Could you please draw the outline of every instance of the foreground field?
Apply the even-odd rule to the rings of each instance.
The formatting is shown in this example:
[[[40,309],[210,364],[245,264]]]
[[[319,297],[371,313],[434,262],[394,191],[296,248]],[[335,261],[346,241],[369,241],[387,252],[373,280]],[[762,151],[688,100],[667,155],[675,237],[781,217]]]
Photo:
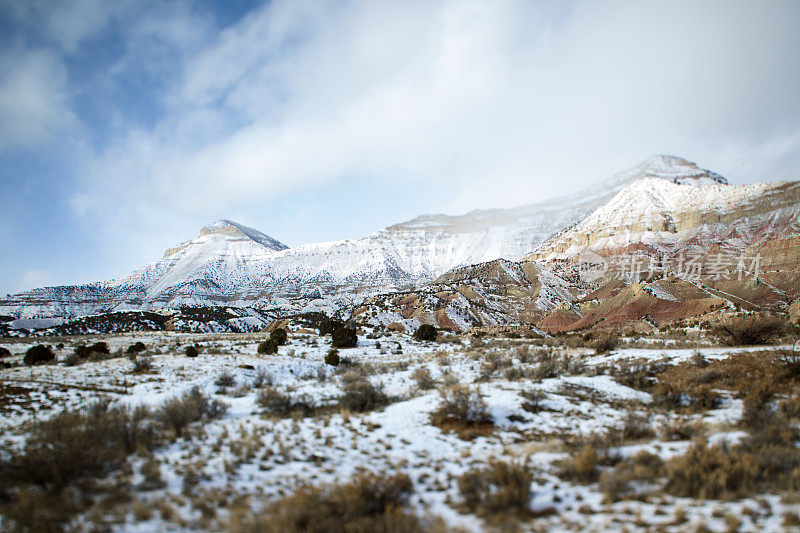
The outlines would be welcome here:
[[[65,363],[3,369],[0,390],[0,426],[3,453],[0,470],[1,529],[149,531],[285,531],[560,530],[785,531],[800,525],[800,453],[797,448],[798,376],[782,348],[649,348],[646,341],[608,353],[522,339],[450,339],[446,342],[419,342],[395,333],[359,337],[358,347],[339,351],[340,365],[326,364],[331,338],[295,331],[273,356],[257,354],[264,334],[198,335],[168,333],[46,339],[63,361],[81,344],[107,342],[110,354]],[[4,344],[16,361],[37,340],[15,339]],[[138,341],[145,350],[126,358],[125,352]],[[199,356],[186,357],[186,347],[196,346]]]

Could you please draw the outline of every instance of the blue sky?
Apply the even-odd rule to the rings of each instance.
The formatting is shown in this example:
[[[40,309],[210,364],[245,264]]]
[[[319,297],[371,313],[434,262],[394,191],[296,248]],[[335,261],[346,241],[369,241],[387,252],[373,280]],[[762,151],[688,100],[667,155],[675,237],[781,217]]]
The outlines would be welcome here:
[[[0,0],[0,293],[46,285],[109,279],[158,258],[164,249],[194,236],[205,223],[227,217],[252,226],[290,245],[359,236],[427,212],[457,213],[484,207],[509,207],[541,200],[599,180],[656,153],[680,154],[737,182],[800,178],[800,2],[503,2],[432,1],[418,2],[284,1]]]

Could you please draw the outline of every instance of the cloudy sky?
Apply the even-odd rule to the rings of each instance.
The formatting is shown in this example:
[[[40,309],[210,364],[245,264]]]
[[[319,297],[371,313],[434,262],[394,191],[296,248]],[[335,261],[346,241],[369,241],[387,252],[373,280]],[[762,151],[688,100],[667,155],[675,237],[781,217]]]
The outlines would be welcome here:
[[[158,258],[165,248],[193,237],[205,223],[228,217],[264,231],[289,245],[360,236],[424,212],[458,213],[482,207],[510,207],[551,197],[595,182],[658,152],[682,155],[737,182],[800,178],[800,1],[545,2],[397,1],[95,0],[0,0],[0,291],[6,293],[41,285],[109,279]]]

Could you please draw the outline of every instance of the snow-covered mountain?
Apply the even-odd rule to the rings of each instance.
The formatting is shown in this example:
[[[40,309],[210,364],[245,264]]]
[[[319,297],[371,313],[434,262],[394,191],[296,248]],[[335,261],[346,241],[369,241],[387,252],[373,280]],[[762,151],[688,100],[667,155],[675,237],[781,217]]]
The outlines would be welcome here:
[[[728,187],[724,178],[695,164],[674,156],[654,156],[633,168],[578,193],[517,208],[474,211],[461,216],[425,215],[357,239],[311,244],[290,248],[258,231],[225,219],[203,228],[198,237],[166,251],[163,258],[116,280],[85,285],[35,289],[0,301],[0,314],[20,317],[75,316],[110,311],[189,306],[251,307],[289,311],[330,309],[355,304],[373,293],[412,288],[433,280],[452,269],[499,259],[518,260],[556,236],[581,235],[583,225],[601,209],[626,212],[623,193],[631,187],[658,192],[665,187],[684,187],[688,184],[703,185],[704,206],[713,211],[714,200]]]

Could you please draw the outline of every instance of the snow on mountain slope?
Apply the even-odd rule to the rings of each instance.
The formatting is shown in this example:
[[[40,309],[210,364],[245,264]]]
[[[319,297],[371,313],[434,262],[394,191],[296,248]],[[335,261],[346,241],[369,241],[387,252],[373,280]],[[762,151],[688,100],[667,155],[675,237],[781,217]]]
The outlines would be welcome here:
[[[624,188],[608,202],[567,230],[553,237],[529,254],[526,258],[550,260],[573,257],[585,250],[599,251],[621,249],[633,244],[643,244],[665,253],[673,251],[677,244],[696,238],[703,242],[718,241],[728,235],[733,224],[785,208],[792,210],[798,208],[796,190],[785,182],[732,186],[715,182],[698,186],[649,177],[637,181]]]
[[[0,301],[0,314],[26,317],[49,316],[73,316],[116,310],[152,309],[185,306],[211,306],[254,307],[298,311],[310,305],[320,309],[354,304],[363,296],[380,291],[410,288],[429,282],[453,268],[500,259],[518,260],[554,235],[568,230],[602,206],[631,183],[641,182],[645,188],[711,183],[720,191],[725,188],[725,179],[683,159],[671,156],[654,156],[637,166],[576,194],[512,209],[474,211],[461,216],[427,215],[389,227],[361,238],[299,246],[291,249],[269,236],[231,221],[222,220],[202,229],[198,237],[167,251],[162,259],[115,280],[85,285],[36,289]],[[707,205],[713,204],[713,195],[708,194]]]

